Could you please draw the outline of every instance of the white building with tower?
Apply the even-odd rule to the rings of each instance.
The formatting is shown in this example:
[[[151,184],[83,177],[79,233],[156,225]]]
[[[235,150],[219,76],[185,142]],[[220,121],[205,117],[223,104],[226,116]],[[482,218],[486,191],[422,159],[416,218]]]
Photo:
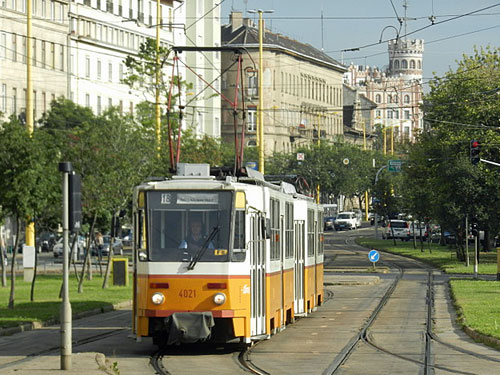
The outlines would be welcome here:
[[[421,109],[422,99],[423,56],[424,48],[424,41],[420,39],[409,40],[403,39],[396,39],[388,41],[389,63],[387,70],[382,70],[376,67],[350,65],[344,79],[345,84],[358,90],[378,106],[372,111],[373,123],[385,130],[393,132],[397,140],[414,142],[416,136],[423,128],[423,113]]]

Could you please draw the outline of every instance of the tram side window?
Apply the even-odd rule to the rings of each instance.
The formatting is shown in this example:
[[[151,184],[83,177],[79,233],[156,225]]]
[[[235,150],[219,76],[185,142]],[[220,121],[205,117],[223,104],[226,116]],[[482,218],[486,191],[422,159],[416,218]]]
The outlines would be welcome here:
[[[292,258],[294,255],[294,245],[293,240],[294,242],[293,221],[293,204],[288,202],[287,201],[285,208],[285,242],[286,240],[285,257],[288,258]]]
[[[315,240],[314,219],[314,211],[309,209],[308,210],[308,215],[307,213],[308,219],[307,228],[308,234],[308,256],[314,256],[315,252]]]
[[[320,255],[324,253],[324,236],[323,225],[319,224],[321,225],[318,225],[318,233],[319,237],[318,246],[318,254]],[[323,223],[324,221],[324,215],[323,213],[318,211],[318,217],[319,215],[318,222],[319,223]]]
[[[245,226],[245,210],[238,210],[235,212],[234,233],[233,252],[232,257],[232,261],[241,262],[245,260],[246,254],[246,249]]]
[[[145,230],[144,211],[139,209],[136,213],[135,226],[134,230],[135,236],[134,234],[135,247],[138,251],[138,256],[141,261],[147,260],[147,256],[145,251],[146,245],[145,238],[146,240]]]
[[[270,210],[271,221],[270,226],[271,224],[271,229],[270,254],[271,260],[276,260],[280,259],[280,249],[279,226],[279,201],[275,199],[271,199]]]

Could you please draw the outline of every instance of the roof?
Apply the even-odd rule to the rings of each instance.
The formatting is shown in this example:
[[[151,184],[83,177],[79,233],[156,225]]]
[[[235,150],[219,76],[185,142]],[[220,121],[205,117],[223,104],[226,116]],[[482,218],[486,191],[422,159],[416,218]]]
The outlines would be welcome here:
[[[303,58],[315,60],[318,63],[325,64],[335,69],[343,72],[347,72],[347,67],[321,51],[308,44],[305,44],[280,34],[276,34],[266,30],[263,37],[263,44],[266,49],[279,49],[292,54],[300,54]],[[221,29],[221,40],[223,45],[244,46],[247,48],[258,48],[259,44],[259,36],[258,29],[244,21],[236,30],[232,31],[232,24],[223,25]]]

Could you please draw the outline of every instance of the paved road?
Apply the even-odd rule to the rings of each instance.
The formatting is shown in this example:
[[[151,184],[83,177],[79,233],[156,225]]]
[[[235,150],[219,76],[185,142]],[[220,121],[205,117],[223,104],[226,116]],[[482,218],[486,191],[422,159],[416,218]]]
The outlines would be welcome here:
[[[325,287],[334,296],[314,313],[298,321],[274,337],[255,346],[249,354],[252,363],[271,374],[426,374],[487,374],[500,373],[500,352],[473,342],[453,323],[455,318],[448,296],[447,277],[435,271],[431,272],[417,262],[381,253],[380,270],[386,268],[390,272],[373,274],[366,272],[372,265],[367,256],[368,250],[357,247],[352,240],[357,235],[374,233],[371,227],[347,232],[329,232],[326,236],[325,254],[326,258]],[[150,340],[138,343],[128,337],[130,333],[130,312],[126,309],[74,321],[73,335],[74,343],[73,371],[66,373],[100,374],[106,365],[110,374],[114,363],[120,374],[156,374],[149,364],[150,356],[156,351]],[[58,349],[59,334],[58,327],[49,327],[32,332],[27,332],[8,337],[0,337],[0,374],[47,374],[59,369]],[[171,352],[164,357],[164,364],[171,374],[245,374],[244,370],[237,364],[237,352],[221,348],[191,349]],[[426,347],[427,278],[433,274],[433,323],[428,370],[424,366]],[[400,280],[368,331],[366,340],[357,340],[359,333],[399,274]],[[345,356],[346,348],[355,340],[350,354]],[[109,362],[105,362],[96,353],[103,353]],[[340,357],[345,358],[335,366]]]

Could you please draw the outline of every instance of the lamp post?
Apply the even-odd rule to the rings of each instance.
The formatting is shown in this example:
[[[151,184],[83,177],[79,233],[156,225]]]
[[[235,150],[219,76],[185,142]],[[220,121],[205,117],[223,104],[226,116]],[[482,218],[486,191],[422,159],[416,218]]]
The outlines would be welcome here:
[[[247,12],[253,14],[258,13],[259,17],[258,29],[259,31],[259,65],[258,84],[259,94],[258,117],[258,123],[257,142],[259,150],[259,172],[264,173],[264,135],[263,112],[263,30],[263,19],[262,17],[263,13],[273,13],[275,10],[263,10],[260,9],[256,10],[250,10]]]
[[[30,137],[34,132],[33,109],[33,101],[32,63],[32,3],[30,0],[26,2],[27,23],[26,44],[26,120],[26,124]],[[35,246],[35,226],[32,219],[28,217],[28,222],[26,223],[25,238],[25,244],[28,246]]]

